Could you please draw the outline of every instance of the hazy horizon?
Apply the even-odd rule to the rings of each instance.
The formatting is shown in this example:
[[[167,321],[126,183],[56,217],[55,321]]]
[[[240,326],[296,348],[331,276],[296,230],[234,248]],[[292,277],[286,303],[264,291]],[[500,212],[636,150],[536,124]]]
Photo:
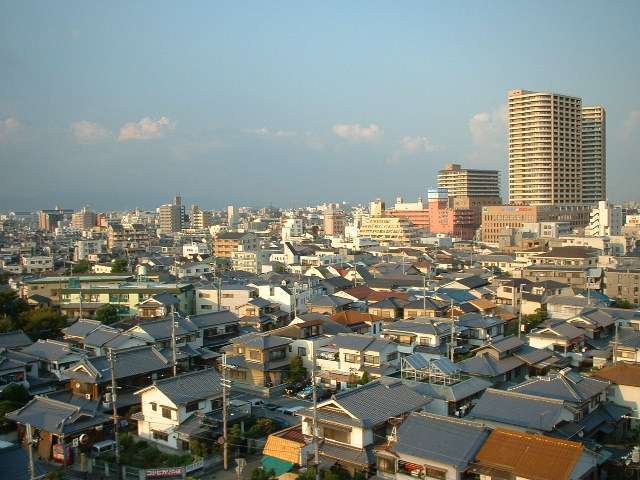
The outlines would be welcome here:
[[[518,88],[565,93],[583,98],[583,105],[603,104],[607,111],[608,196],[612,201],[640,200],[637,186],[640,179],[640,43],[636,32],[640,19],[640,3],[629,0],[612,3],[567,1],[466,3],[424,2],[279,2],[275,4],[264,2],[52,2],[3,2],[0,31],[0,211],[91,205],[95,210],[152,209],[181,193],[185,204],[220,209],[228,204],[288,207],[330,201],[366,202],[377,197],[414,199],[436,184],[436,173],[448,163],[501,170],[504,201],[507,169],[505,108],[508,90]]]

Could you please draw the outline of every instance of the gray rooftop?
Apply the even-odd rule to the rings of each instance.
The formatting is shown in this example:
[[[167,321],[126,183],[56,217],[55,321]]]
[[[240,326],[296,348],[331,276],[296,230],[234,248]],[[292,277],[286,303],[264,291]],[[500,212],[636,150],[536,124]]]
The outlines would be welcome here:
[[[201,370],[183,374],[177,376],[155,381],[152,387],[147,388],[155,387],[171,400],[174,404],[179,405],[220,395],[222,395],[221,378],[217,371],[211,367],[207,369]],[[148,389],[143,389],[137,393],[143,392]]]
[[[428,462],[432,461],[452,465],[461,470],[465,469],[475,456],[484,443],[490,432],[484,425],[469,421],[422,412],[410,414],[401,425],[398,431],[397,442],[392,447],[401,457],[405,455]]]
[[[549,398],[557,399],[574,403],[581,403],[589,400],[605,391],[609,385],[609,382],[591,377],[585,377],[567,368],[559,372],[543,377],[535,377],[525,382],[510,389],[512,391]]]

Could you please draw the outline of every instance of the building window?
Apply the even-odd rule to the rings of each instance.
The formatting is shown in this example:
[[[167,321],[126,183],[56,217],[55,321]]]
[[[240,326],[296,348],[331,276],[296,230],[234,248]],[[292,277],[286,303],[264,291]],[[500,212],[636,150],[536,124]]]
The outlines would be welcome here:
[[[360,363],[360,359],[359,355],[355,354],[344,354],[344,361],[348,363]]]
[[[152,402],[150,403],[152,411],[157,411],[157,404],[156,402]]]
[[[154,440],[158,440],[166,442],[168,442],[168,434],[164,432],[154,430],[152,433],[153,438]]]
[[[162,417],[169,419],[172,419],[172,412],[171,408],[162,406],[164,407],[161,407],[162,413]]]
[[[398,357],[398,353],[396,352],[394,352],[387,355],[387,360],[388,362],[395,361]]]
[[[298,356],[303,357],[305,357],[307,354],[306,348],[304,347],[298,347],[298,353],[297,351]]]
[[[269,360],[271,361],[275,361],[284,359],[286,356],[286,351],[284,350],[275,350],[277,351],[273,351],[269,352]]]
[[[364,363],[369,364],[375,365],[379,365],[380,364],[380,360],[379,356],[369,355],[364,354]]]
[[[325,427],[323,429],[323,435],[325,439],[347,444],[351,443],[350,442],[350,431],[333,428]]]
[[[261,356],[261,352],[258,350],[249,350],[249,357],[251,360],[260,361],[261,361],[262,357]]]
[[[185,409],[187,413],[192,412],[198,410],[199,401],[193,401],[188,403],[187,404],[185,408]]]

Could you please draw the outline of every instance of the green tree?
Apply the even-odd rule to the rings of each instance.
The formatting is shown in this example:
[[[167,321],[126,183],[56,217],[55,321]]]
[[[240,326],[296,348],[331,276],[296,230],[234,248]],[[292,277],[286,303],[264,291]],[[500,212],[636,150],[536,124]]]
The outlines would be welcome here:
[[[369,383],[371,381],[369,373],[366,371],[365,370],[363,374],[361,377],[358,382],[361,385],[365,385]]]
[[[111,324],[119,320],[118,314],[118,310],[116,306],[111,304],[107,304],[98,308],[95,312],[94,319],[99,321],[104,324]]]
[[[4,271],[0,271],[0,285],[5,285],[7,284],[10,277],[10,276],[9,272]]]
[[[20,328],[15,326],[18,324],[18,319],[21,314],[29,310],[28,304],[22,299],[18,297],[16,292],[11,290],[0,291],[0,319],[9,319],[9,322],[2,326],[9,329],[2,331],[6,331],[18,328]]]
[[[251,476],[251,480],[275,480],[275,470],[271,469],[267,471],[261,467],[257,467],[252,470]]]
[[[125,258],[119,258],[112,261],[112,273],[126,273],[128,270],[128,260]]]
[[[297,355],[291,361],[289,368],[289,372],[287,376],[287,381],[290,383],[300,383],[305,381],[308,377],[307,369],[304,366],[301,356]]]
[[[73,265],[71,272],[75,274],[85,273],[89,271],[91,266],[90,262],[87,260],[80,260]]]
[[[6,401],[10,401],[20,405],[23,405],[27,403],[30,397],[28,390],[21,384],[14,383],[5,387],[2,393],[2,399]]]
[[[67,325],[67,318],[59,313],[60,312],[51,307],[43,307],[25,312],[20,315],[18,323],[21,329],[33,338],[51,338],[59,336],[61,329]]]
[[[543,323],[548,319],[548,315],[545,309],[537,309],[534,314],[526,315],[522,315],[522,323],[526,328],[527,332]]]
[[[616,298],[612,306],[616,308],[627,309],[632,309],[636,307],[632,304],[632,303],[627,300],[619,298]]]

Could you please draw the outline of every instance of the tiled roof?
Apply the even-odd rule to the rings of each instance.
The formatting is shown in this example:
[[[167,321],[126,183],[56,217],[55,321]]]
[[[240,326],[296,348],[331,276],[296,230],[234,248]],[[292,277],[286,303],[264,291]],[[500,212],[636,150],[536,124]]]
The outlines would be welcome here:
[[[583,448],[580,443],[552,438],[541,435],[530,434],[501,429],[496,429],[490,435],[476,456],[479,465],[505,470],[516,477],[540,480],[569,480],[575,467],[582,453]]]
[[[618,364],[605,367],[595,373],[594,376],[601,379],[609,381],[615,384],[629,386],[640,387],[640,365],[623,363],[618,363]]]
[[[148,387],[135,393],[140,394],[155,387],[171,400],[176,405],[181,405],[193,401],[206,399],[222,393],[221,378],[217,371],[211,367],[207,369],[182,374],[177,376],[155,381],[152,386]]]
[[[29,337],[21,330],[17,330],[0,334],[0,348],[5,348],[9,349],[28,346],[33,343]]]
[[[517,392],[549,398],[553,398],[575,403],[581,403],[590,399],[606,390],[609,385],[609,382],[590,377],[586,377],[574,372],[568,368],[559,372],[543,377],[535,377],[525,382],[510,389]]]
[[[489,429],[479,423],[423,412],[410,414],[399,427],[396,442],[390,445],[391,449],[401,456],[404,455],[423,460],[427,463],[431,461],[455,466],[458,470],[464,470],[474,458],[489,434]]]

